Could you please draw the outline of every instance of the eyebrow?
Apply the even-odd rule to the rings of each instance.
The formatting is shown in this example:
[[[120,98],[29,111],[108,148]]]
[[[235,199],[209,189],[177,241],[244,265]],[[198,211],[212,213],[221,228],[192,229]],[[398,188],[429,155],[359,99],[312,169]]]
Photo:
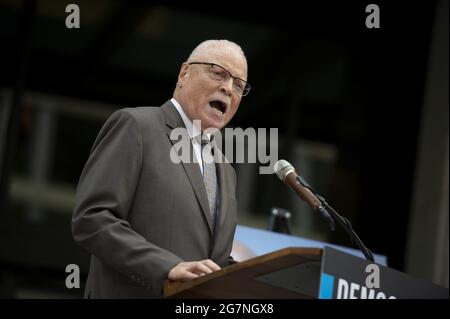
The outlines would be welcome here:
[[[241,77],[237,76],[230,72],[230,67],[226,66],[223,65],[215,62],[200,62],[194,61],[192,62],[188,62],[189,64],[192,63],[196,64],[200,63],[207,64],[216,65],[224,69],[230,73],[234,78],[241,80],[248,84],[248,81],[244,79]]]
[[[233,74],[229,71],[230,69],[230,68],[226,66],[222,66],[221,64],[213,63],[216,64],[224,68],[229,72],[230,72],[230,74],[236,78],[241,80],[245,82],[246,82],[248,81],[243,78],[245,77],[240,77]]]

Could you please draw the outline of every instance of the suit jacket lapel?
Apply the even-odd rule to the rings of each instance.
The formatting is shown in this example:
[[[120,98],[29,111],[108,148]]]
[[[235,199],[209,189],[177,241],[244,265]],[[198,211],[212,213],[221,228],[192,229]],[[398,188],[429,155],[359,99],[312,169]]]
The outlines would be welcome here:
[[[185,163],[182,159],[181,163],[187,175],[193,190],[197,198],[210,231],[211,236],[213,236],[213,225],[210,212],[209,211],[209,207],[206,190],[198,163],[195,162]],[[167,133],[168,137],[173,145],[177,142],[170,139],[170,134],[173,128],[185,127],[180,115],[170,101],[168,101],[161,107],[166,117],[166,123],[168,127]],[[191,159],[195,156],[192,144],[193,143],[189,142],[189,158]]]

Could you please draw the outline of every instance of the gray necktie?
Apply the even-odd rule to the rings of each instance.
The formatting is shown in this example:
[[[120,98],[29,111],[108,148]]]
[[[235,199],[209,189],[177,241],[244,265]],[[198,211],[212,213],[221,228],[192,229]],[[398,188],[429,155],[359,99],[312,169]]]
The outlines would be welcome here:
[[[215,226],[216,213],[217,205],[217,188],[218,190],[217,180],[216,169],[210,142],[207,136],[202,135],[201,141],[202,149],[203,173],[203,178],[207,194],[210,211],[213,223],[213,226]]]

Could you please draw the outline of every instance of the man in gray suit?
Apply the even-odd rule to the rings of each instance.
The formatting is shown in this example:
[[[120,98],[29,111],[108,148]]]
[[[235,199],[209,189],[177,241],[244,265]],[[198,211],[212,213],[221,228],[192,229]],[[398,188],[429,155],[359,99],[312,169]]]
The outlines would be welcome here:
[[[250,88],[247,82],[247,61],[241,48],[235,43],[225,40],[208,40],[198,45],[181,67],[173,98],[160,107],[143,107],[122,109],[113,113],[103,126],[96,139],[79,181],[72,223],[72,231],[75,241],[91,253],[90,268],[84,297],[97,298],[158,298],[163,296],[163,281],[168,278],[175,281],[187,281],[220,269],[232,261],[230,254],[237,220],[236,177],[234,170],[229,163],[212,163],[204,160],[204,151],[211,152],[208,128],[221,129],[230,121],[237,111],[241,98],[247,94]],[[191,163],[174,161],[170,154],[175,142],[169,137],[173,129],[185,128],[189,137],[189,145],[195,160]],[[201,126],[197,135],[193,122],[200,119]]]

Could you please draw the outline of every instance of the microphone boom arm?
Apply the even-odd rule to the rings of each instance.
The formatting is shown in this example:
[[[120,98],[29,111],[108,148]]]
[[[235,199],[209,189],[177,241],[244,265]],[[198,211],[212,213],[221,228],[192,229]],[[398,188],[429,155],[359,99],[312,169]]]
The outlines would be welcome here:
[[[336,220],[347,233],[349,236],[353,244],[355,244],[359,248],[366,258],[368,260],[374,262],[374,258],[372,253],[362,242],[354,230],[349,220],[342,216],[331,207],[326,201],[324,197],[314,191],[314,189],[299,175],[297,175],[297,179],[302,186],[308,189],[318,198],[322,205],[318,207],[318,210],[329,224],[331,229],[334,231],[334,220]],[[328,207],[329,211],[326,209]]]

